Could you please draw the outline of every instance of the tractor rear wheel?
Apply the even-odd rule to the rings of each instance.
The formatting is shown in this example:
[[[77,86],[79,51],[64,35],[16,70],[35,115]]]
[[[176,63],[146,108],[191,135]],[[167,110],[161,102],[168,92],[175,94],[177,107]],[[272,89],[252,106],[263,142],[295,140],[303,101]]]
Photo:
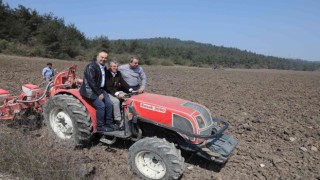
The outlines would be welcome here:
[[[86,146],[90,142],[93,132],[93,130],[90,116],[85,107],[78,99],[71,95],[63,94],[59,94],[61,95],[56,95],[47,100],[44,106],[43,114],[45,121],[46,125],[48,126],[50,135],[60,143],[71,146]]]
[[[135,173],[139,176],[144,179],[153,179],[157,180],[170,179],[178,179],[182,175],[184,168],[184,159],[181,155],[181,152],[175,147],[173,143],[170,143],[164,139],[160,139],[156,137],[148,137],[134,143],[129,149],[129,162],[130,166],[134,173]]]

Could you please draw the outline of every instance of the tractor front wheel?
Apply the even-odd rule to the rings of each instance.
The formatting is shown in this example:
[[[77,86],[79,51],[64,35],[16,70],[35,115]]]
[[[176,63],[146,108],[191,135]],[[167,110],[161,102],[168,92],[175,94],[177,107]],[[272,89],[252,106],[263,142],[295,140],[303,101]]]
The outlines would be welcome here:
[[[59,143],[71,146],[86,146],[89,142],[93,132],[90,116],[85,107],[80,101],[73,96],[65,94],[56,95],[47,100],[46,104],[44,106],[43,114],[45,122],[49,129],[49,134],[53,136]]]
[[[173,143],[170,143],[164,139],[160,139],[155,137],[148,137],[134,143],[129,149],[129,163],[133,172],[139,176],[144,179],[152,179],[156,180],[169,179],[178,179],[182,175],[184,168],[184,159],[181,155],[181,152],[175,147]]]

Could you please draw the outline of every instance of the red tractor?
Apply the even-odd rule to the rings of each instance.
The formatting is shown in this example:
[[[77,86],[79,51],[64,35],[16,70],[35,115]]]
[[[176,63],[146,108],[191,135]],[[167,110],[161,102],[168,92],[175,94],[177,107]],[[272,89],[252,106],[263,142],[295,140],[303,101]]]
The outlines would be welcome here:
[[[128,93],[121,106],[123,125],[122,130],[114,131],[101,135],[100,141],[107,144],[113,144],[117,138],[132,140],[136,142],[129,148],[129,164],[132,170],[139,176],[144,179],[177,179],[182,175],[184,168],[184,158],[182,157],[180,149],[191,151],[204,158],[219,163],[225,163],[237,145],[237,140],[230,136],[223,133],[230,125],[226,122],[216,118],[212,118],[211,114],[207,108],[202,105],[186,100],[172,97],[148,93],[137,94],[133,93]],[[77,66],[73,66],[68,69],[57,74],[52,81],[48,83],[43,91],[38,85],[26,84],[22,86],[23,92],[18,96],[13,96],[7,91],[0,88],[0,120],[13,120],[18,113],[31,112],[42,113],[45,121],[52,135],[61,143],[76,146],[85,146],[91,141],[96,130],[96,119],[94,107],[85,99],[80,95],[79,90],[82,80],[77,78],[75,74]]]

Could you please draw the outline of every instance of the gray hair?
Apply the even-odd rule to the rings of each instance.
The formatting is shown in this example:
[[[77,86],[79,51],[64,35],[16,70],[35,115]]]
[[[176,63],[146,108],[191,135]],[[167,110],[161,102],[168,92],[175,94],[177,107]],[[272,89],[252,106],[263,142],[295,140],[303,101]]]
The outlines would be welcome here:
[[[120,64],[116,61],[115,60],[111,60],[109,63],[110,67],[112,63],[113,64],[119,65]]]

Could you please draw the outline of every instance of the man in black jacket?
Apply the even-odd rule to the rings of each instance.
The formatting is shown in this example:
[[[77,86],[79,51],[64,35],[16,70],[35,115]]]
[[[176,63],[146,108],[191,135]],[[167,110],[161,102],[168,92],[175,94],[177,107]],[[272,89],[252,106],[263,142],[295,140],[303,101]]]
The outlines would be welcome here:
[[[123,78],[120,71],[118,71],[118,63],[115,61],[110,61],[109,66],[110,67],[107,72],[106,86],[106,90],[109,95],[109,97],[113,104],[113,110],[114,120],[119,127],[122,123],[121,118],[120,103],[120,99],[124,99],[125,92],[128,93],[132,90],[125,80]]]
[[[97,131],[102,133],[112,131],[118,129],[114,125],[112,121],[112,109],[113,105],[107,93],[104,89],[107,77],[107,69],[105,66],[108,57],[108,53],[105,49],[99,52],[99,53],[96,59],[94,59],[85,67],[84,74],[84,78],[82,86],[80,88],[80,94],[84,97],[88,98],[93,104],[96,109]]]

